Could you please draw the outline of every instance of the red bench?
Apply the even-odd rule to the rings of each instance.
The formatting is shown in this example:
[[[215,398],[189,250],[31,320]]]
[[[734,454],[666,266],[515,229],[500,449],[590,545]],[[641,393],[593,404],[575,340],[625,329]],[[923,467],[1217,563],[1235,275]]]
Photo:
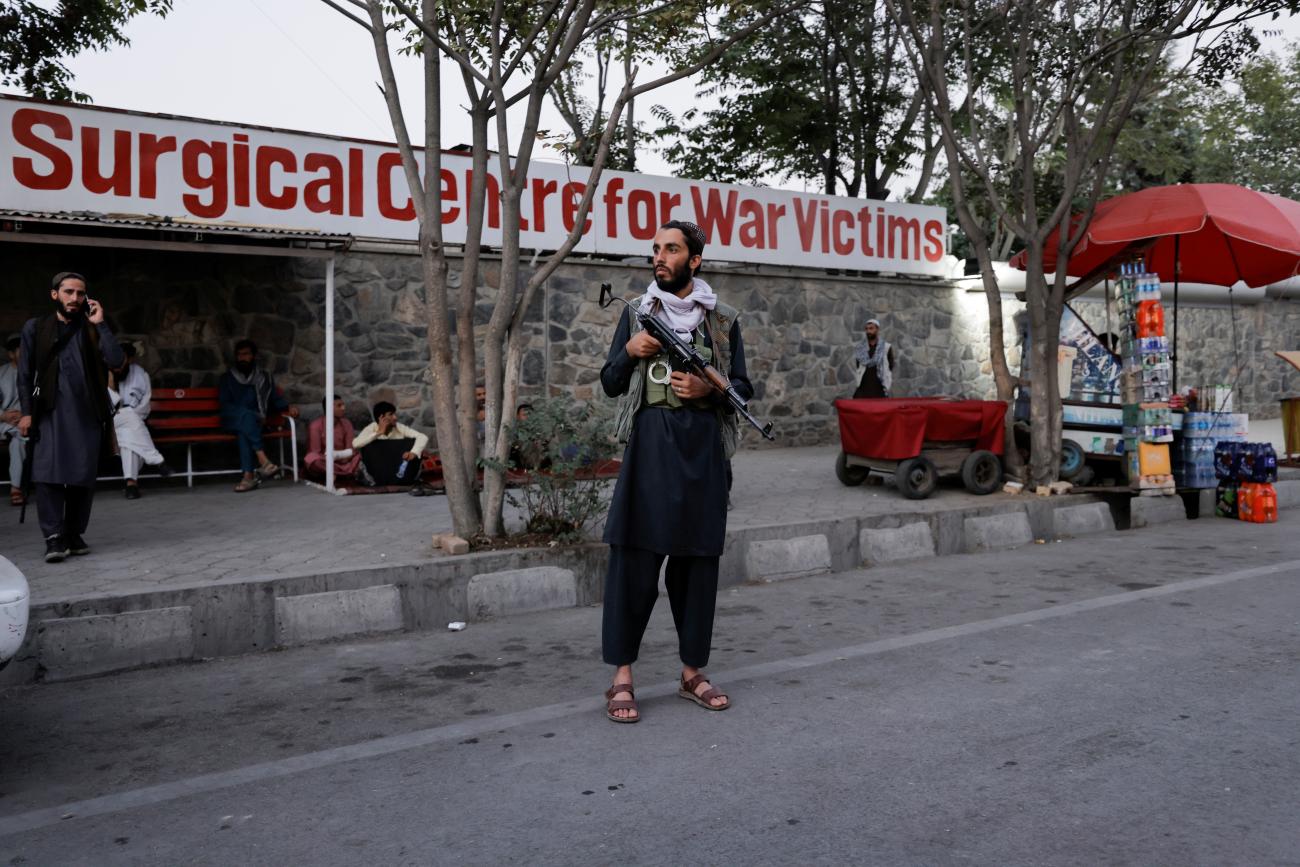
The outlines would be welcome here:
[[[195,471],[193,465],[192,453],[194,444],[236,442],[235,435],[222,429],[219,416],[218,389],[214,387],[153,389],[151,411],[147,421],[155,445],[185,444],[187,453],[185,474],[188,486],[192,487],[194,476],[239,473],[240,469]],[[264,439],[279,441],[280,467],[292,467],[294,481],[299,479],[296,428],[294,418],[274,413],[266,419],[263,434]],[[292,460],[285,462],[285,440],[290,444]]]

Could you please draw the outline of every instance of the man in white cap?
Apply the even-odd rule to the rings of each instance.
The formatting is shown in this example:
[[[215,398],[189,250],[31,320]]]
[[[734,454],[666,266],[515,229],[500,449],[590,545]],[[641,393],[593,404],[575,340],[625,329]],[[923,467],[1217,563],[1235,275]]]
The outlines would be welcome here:
[[[880,398],[889,397],[892,392],[892,374],[897,362],[892,345],[880,338],[880,322],[874,318],[868,320],[864,328],[866,340],[855,348],[854,358],[856,366],[864,370],[859,384],[853,395],[854,399],[865,398]]]

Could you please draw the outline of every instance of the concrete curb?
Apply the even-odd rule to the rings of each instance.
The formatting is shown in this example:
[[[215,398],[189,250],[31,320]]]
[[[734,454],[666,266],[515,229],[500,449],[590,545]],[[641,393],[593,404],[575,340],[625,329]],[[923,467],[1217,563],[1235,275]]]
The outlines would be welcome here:
[[[1153,525],[1187,520],[1186,508],[1181,496],[1134,496],[1130,506],[1130,530]]]
[[[1012,512],[996,515],[965,518],[964,525],[967,552],[973,553],[1009,549],[1031,543],[1035,539],[1027,514],[1023,512]]]
[[[814,534],[787,539],[766,541],[752,541],[747,544],[745,555],[745,574],[750,581],[763,580],[770,581],[826,573],[831,571],[831,557],[827,534]]]
[[[467,586],[467,599],[468,617],[477,621],[517,613],[576,606],[578,597],[578,582],[573,570],[551,566],[540,566],[531,568],[477,574],[471,578]]]
[[[385,584],[365,588],[281,597],[275,600],[277,647],[288,647],[360,635],[398,631],[402,630],[401,593],[395,585]]]
[[[1056,509],[1053,516],[1054,524],[1054,537],[1059,538],[1074,537],[1112,531],[1116,529],[1114,518],[1104,503],[1088,503]]]
[[[304,575],[257,577],[117,596],[83,597],[33,606],[27,640],[12,664],[0,674],[0,685],[94,675],[161,663],[262,651],[281,646],[382,632],[444,629],[449,621],[466,621],[558,607],[591,605],[601,602],[609,549],[596,543],[566,548],[498,551]],[[876,563],[1013,547],[1033,541],[1124,527],[1126,496],[1116,495],[1110,511],[1102,500],[1088,496],[996,498],[993,502],[970,501],[958,508],[858,516],[736,528],[729,532],[720,567],[720,585],[857,569]],[[1133,498],[1134,526],[1184,518],[1181,498]],[[1291,503],[1300,500],[1299,480],[1279,483],[1279,501]]]
[[[935,543],[930,525],[925,522],[915,522],[896,528],[862,529],[859,534],[859,547],[861,554],[861,561],[864,567],[899,561],[927,558],[936,556]]]

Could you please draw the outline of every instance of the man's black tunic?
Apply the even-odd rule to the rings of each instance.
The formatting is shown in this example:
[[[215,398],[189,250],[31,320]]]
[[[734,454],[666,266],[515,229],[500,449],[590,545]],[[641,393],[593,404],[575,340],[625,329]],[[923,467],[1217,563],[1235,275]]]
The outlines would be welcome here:
[[[716,409],[685,406],[677,409],[643,406],[636,413],[613,496],[603,538],[609,544],[647,550],[666,555],[716,557],[723,553],[727,511],[726,465]],[[631,336],[630,311],[624,310],[601,375],[602,387],[611,398],[625,393],[639,359],[629,356],[625,348]],[[730,327],[730,369],[724,372],[740,395],[748,401],[754,392],[748,377],[739,321]],[[708,402],[713,406],[726,405],[720,396]],[[705,345],[711,345],[703,325]]]

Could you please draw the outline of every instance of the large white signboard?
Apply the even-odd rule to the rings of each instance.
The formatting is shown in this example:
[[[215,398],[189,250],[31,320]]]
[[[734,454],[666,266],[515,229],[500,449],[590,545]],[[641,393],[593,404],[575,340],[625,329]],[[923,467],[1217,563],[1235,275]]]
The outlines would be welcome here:
[[[391,145],[217,123],[0,97],[0,208],[46,212],[87,212],[164,216],[179,220],[316,230],[365,238],[415,240],[418,228],[397,149]],[[705,256],[712,260],[945,275],[946,214],[942,208],[713,183],[622,172],[604,172],[577,252],[647,256],[656,227],[670,219],[691,220],[703,227],[710,241]],[[575,211],[588,177],[587,169],[534,161],[521,207],[521,244],[528,249],[557,249],[575,223]],[[441,175],[444,231],[448,244],[462,243],[466,232],[466,201],[472,176],[469,158],[447,153]],[[484,243],[498,247],[501,234],[498,177],[490,171]]]

